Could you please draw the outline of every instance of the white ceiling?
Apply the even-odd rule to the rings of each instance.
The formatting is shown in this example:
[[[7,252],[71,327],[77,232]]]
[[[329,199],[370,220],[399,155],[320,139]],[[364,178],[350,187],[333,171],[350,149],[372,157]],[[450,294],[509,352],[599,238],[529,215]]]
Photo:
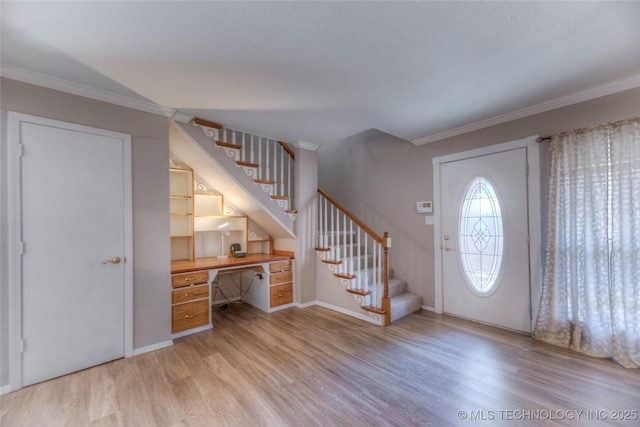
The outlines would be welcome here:
[[[282,140],[326,144],[373,127],[418,144],[466,130],[640,85],[640,2],[164,2],[1,2],[1,56],[3,75],[13,77],[34,72],[95,89],[100,93],[151,103],[233,127]]]

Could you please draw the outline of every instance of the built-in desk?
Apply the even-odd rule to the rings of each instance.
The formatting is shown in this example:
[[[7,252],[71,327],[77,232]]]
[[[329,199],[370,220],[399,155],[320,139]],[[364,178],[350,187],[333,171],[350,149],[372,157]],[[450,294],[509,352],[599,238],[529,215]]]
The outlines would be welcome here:
[[[218,275],[233,273],[247,276],[254,288],[245,301],[266,312],[270,312],[289,307],[293,304],[293,257],[285,254],[249,254],[245,257],[221,259],[213,257],[171,261],[172,285],[172,330],[174,338],[212,328],[211,313],[211,285],[216,282]]]

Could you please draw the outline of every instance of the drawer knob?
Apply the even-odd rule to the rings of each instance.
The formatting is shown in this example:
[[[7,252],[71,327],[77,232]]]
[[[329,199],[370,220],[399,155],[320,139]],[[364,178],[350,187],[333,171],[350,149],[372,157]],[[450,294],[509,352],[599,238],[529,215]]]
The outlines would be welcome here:
[[[183,317],[186,319],[193,318],[197,317],[200,313],[195,313],[193,314],[187,314]]]
[[[197,292],[187,292],[189,293],[185,293],[184,296],[186,296],[186,297],[199,295],[199,293]]]

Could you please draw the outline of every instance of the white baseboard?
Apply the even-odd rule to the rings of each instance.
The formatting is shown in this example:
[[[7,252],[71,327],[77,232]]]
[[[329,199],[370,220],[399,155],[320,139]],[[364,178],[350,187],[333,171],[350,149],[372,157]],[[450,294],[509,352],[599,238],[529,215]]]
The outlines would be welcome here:
[[[316,305],[318,305],[317,301],[313,301],[305,303],[298,303],[295,305],[299,308],[305,308],[310,307]]]
[[[315,301],[315,304],[328,309],[360,319],[376,325],[381,325],[365,313],[360,313],[327,303],[320,301]]]
[[[421,308],[424,310],[432,312],[435,312],[435,308],[430,306],[425,306],[424,304]]]
[[[0,395],[4,395],[9,393],[11,390],[11,385],[0,386]]]
[[[173,340],[170,340],[162,342],[143,347],[138,348],[133,350],[133,356],[135,356],[149,352],[164,348],[169,347],[173,345]]]

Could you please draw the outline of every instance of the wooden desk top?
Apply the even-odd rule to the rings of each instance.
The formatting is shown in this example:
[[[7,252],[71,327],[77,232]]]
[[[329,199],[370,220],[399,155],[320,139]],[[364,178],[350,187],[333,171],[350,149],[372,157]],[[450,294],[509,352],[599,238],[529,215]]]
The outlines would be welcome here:
[[[222,260],[216,257],[198,258],[191,260],[177,260],[171,262],[171,274],[181,273],[205,270],[220,269],[238,267],[256,264],[268,263],[276,261],[281,261],[294,258],[290,255],[274,254],[248,254],[246,257],[240,258],[229,257],[228,259]]]

